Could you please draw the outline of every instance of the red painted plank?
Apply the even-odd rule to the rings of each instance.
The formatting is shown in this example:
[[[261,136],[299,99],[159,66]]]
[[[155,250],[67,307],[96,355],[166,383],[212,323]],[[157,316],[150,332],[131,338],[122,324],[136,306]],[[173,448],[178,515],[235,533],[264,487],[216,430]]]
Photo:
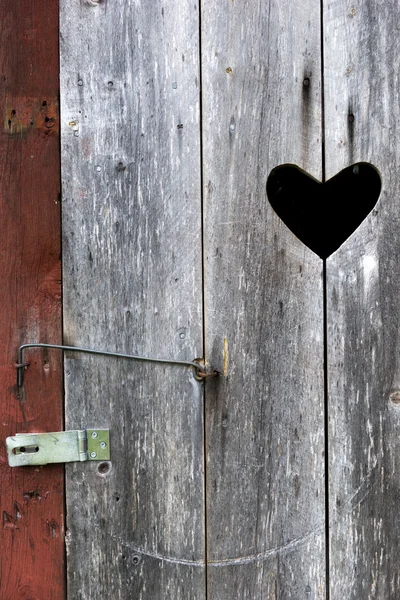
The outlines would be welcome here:
[[[0,447],[0,492],[1,528],[0,565],[0,597],[5,600],[56,600],[64,598],[64,508],[63,467],[58,465],[35,468],[8,468],[4,441],[7,436],[17,432],[54,431],[62,428],[62,382],[60,357],[56,350],[46,353],[34,349],[24,355],[32,362],[25,375],[25,386],[19,398],[16,387],[16,351],[19,344],[31,341],[60,343],[61,338],[60,203],[58,81],[58,0],[0,0],[0,103],[2,118],[0,122]]]

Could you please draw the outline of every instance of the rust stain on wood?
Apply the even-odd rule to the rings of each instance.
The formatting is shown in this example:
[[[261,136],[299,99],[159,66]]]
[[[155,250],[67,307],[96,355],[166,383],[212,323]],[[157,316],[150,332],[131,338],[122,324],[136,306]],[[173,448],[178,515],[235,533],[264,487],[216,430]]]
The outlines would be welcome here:
[[[227,338],[224,338],[223,357],[223,375],[226,377],[228,374],[229,354],[228,349],[228,342]]]
[[[0,563],[1,598],[38,598],[45,600],[64,598],[64,510],[63,467],[59,465],[38,468],[10,469],[7,462],[4,440],[9,435],[25,431],[52,431],[62,429],[62,392],[61,363],[59,353],[37,353],[29,358],[31,365],[24,389],[19,392],[15,389],[15,366],[17,346],[29,340],[41,340],[56,343],[61,341],[59,111],[58,18],[59,7],[57,0],[47,0],[45,10],[39,0],[26,3],[19,0],[0,0],[0,35],[3,50],[0,56],[0,96],[1,100],[0,149],[0,342],[0,499],[2,542],[2,559]]]
[[[27,134],[31,129],[38,130],[44,135],[59,135],[59,107],[56,99],[42,100],[37,97],[25,97],[17,96],[5,98],[4,109],[3,125],[5,133],[12,135],[16,135]]]

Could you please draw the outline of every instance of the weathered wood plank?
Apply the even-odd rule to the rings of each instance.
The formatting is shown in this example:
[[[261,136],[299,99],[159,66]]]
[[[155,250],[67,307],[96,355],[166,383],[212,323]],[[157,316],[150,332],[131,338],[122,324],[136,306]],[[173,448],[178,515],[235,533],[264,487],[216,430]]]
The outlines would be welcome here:
[[[24,357],[31,362],[25,378],[25,387],[17,394],[15,365],[18,346],[28,341],[57,342],[61,341],[60,189],[58,90],[58,1],[49,0],[44,11],[43,4],[37,0],[28,3],[12,0],[0,0],[0,99],[2,119],[0,133],[0,445],[2,449],[0,463],[0,497],[1,519],[0,597],[5,599],[20,598],[39,598],[45,600],[64,597],[64,564],[63,467],[58,465],[37,469],[9,468],[5,448],[5,438],[18,432],[52,431],[62,429],[62,382],[60,357],[58,353],[33,353]]]
[[[295,163],[321,180],[322,172],[320,53],[320,2],[309,2],[306,11],[300,3],[264,2],[215,2],[207,0],[203,3],[202,34],[204,174],[205,200],[205,273],[206,348],[208,360],[225,374],[207,385],[207,488],[208,594],[217,600],[276,598],[325,598],[324,419],[322,261],[293,236],[268,205],[265,187],[269,171],[281,163]]]
[[[400,290],[398,218],[399,202],[398,156],[399,152],[399,89],[398,80],[400,53],[400,16],[392,3],[354,2],[350,5],[342,0],[327,3],[324,10],[325,36],[326,160],[327,178],[356,161],[370,161],[380,170],[383,185],[380,201],[372,213],[353,235],[328,261],[329,399],[330,522],[331,526],[330,546],[331,600],[345,597],[350,600],[398,599],[400,584],[400,570],[398,558],[399,521],[398,512],[400,453],[399,435],[400,415],[397,395],[392,402],[389,395],[400,388],[399,339]]]
[[[101,3],[62,0],[61,7],[61,49],[65,338],[68,343],[161,357],[191,360],[202,355],[202,306],[198,11],[195,3],[180,0],[139,3],[125,0]],[[195,380],[191,370],[171,366],[143,365],[110,359],[68,356],[66,360],[66,414],[68,427],[103,426],[111,428],[111,464],[76,465],[67,469],[68,582],[70,598],[203,599],[205,594],[204,558],[203,385]]]

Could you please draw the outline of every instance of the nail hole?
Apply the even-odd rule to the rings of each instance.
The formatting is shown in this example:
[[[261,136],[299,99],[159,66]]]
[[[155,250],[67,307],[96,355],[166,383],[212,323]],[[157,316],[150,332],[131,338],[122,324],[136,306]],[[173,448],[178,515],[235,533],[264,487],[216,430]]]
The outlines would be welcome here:
[[[43,107],[47,105],[47,101],[45,99],[42,103],[42,105]]]
[[[355,119],[354,115],[353,114],[349,114],[348,117],[348,121],[351,123],[353,123]]]
[[[12,110],[11,113],[12,116],[15,116],[16,115],[16,111],[14,110]]]
[[[392,393],[391,393],[389,397],[392,404],[399,405],[400,403],[400,391],[396,391]]]
[[[107,474],[110,470],[110,466],[109,463],[103,462],[105,463],[100,463],[98,467],[98,472],[103,475],[103,474]]]
[[[138,565],[140,562],[140,556],[138,555],[133,555],[132,559],[132,563],[135,565]]]

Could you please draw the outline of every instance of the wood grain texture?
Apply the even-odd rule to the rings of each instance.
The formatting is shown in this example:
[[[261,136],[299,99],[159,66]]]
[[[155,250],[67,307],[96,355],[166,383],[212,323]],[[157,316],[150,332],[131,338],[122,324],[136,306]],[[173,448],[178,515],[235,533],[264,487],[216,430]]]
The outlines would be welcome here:
[[[202,305],[198,11],[195,3],[179,0],[142,3],[122,0],[100,3],[62,0],[61,7],[61,63],[65,341],[71,344],[167,358],[191,360],[202,355]],[[98,426],[111,428],[111,464],[77,464],[67,469],[67,536],[69,597],[155,600],[165,598],[203,600],[205,593],[204,554],[203,389],[190,370],[173,366],[145,365],[110,359],[70,356],[65,359],[67,428]]]
[[[398,557],[399,523],[398,516],[400,457],[399,429],[400,425],[399,395],[389,396],[400,388],[399,334],[400,290],[398,218],[399,210],[399,188],[398,167],[400,146],[399,81],[400,42],[399,38],[400,16],[393,3],[358,1],[351,4],[335,0],[324,7],[325,38],[326,158],[327,178],[356,161],[369,161],[379,169],[382,179],[382,194],[376,208],[348,241],[328,260],[329,390],[330,439],[329,444],[330,476],[330,560],[331,600],[345,597],[350,600],[397,599],[400,587],[400,567]]]
[[[266,198],[266,180],[271,169],[282,163],[294,163],[321,180],[322,174],[320,51],[320,3],[310,2],[306,11],[299,3],[263,2],[216,2],[204,0],[202,18],[202,63],[205,212],[205,302],[207,359],[225,375],[207,385],[207,486],[208,596],[214,599],[314,598],[325,599],[324,416],[322,261],[302,244],[275,215]]]
[[[2,49],[0,55],[0,243],[0,466],[1,547],[0,554],[0,595],[1,599],[64,599],[64,562],[63,467],[59,465],[37,468],[9,468],[5,446],[5,438],[18,432],[52,431],[62,429],[62,386],[60,354],[33,352],[24,355],[31,363],[25,378],[25,386],[18,395],[15,365],[18,345],[31,341],[61,343],[60,189],[58,90],[58,1],[48,0],[45,12],[41,3],[0,0],[0,36]]]

